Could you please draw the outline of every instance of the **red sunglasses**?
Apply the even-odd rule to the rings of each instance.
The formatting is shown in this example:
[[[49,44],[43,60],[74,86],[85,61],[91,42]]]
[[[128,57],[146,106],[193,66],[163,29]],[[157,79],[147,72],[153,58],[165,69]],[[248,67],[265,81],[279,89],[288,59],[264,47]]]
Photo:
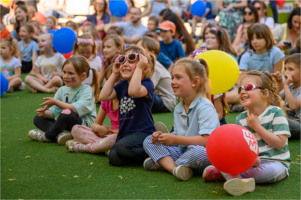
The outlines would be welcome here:
[[[260,87],[253,84],[247,84],[243,86],[240,86],[238,89],[238,94],[240,94],[242,90],[249,91],[251,91],[255,89],[260,89],[264,90],[265,88]]]
[[[122,64],[126,62],[126,58],[127,59],[131,62],[135,61],[137,59],[139,54],[137,53],[131,53],[133,54],[125,55],[119,55],[117,61],[121,64]]]

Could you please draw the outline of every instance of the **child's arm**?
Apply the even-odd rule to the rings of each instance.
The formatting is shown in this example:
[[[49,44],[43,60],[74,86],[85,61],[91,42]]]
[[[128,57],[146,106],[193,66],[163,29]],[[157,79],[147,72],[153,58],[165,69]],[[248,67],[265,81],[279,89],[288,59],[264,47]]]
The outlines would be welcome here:
[[[117,96],[116,92],[113,87],[114,87],[115,82],[117,81],[120,75],[120,64],[116,62],[115,63],[113,67],[113,71],[111,75],[102,89],[100,95],[99,94],[99,99],[102,101],[109,101],[114,99],[118,97]]]
[[[214,100],[214,106],[217,112],[219,119],[220,120],[222,119],[224,115],[223,116],[224,112],[224,108],[222,102],[223,95],[215,99]]]
[[[36,61],[37,57],[37,51],[33,51],[32,58],[32,70],[35,74],[36,70],[35,61]]]
[[[260,136],[268,145],[272,147],[280,150],[284,148],[286,144],[286,142],[287,136],[283,134],[284,135],[276,135],[271,132],[267,130],[262,126],[261,125],[257,116],[253,114],[250,114],[247,118],[247,125],[255,131],[256,131],[256,133],[260,135]]]
[[[286,100],[288,104],[291,111],[294,111],[300,108],[301,104],[301,99],[299,98],[295,98],[292,94],[290,90],[289,86],[292,82],[293,80],[291,76],[290,75],[286,75],[286,79],[284,83],[284,89]]]
[[[105,72],[105,68],[102,66],[99,72],[99,85],[101,88],[104,78]]]
[[[129,84],[128,92],[129,96],[136,98],[145,97],[145,96],[148,97],[148,92],[146,88],[142,85],[141,84],[142,76],[144,71],[148,69],[149,70],[147,59],[144,55],[140,54],[139,55],[139,60],[137,64],[136,68]]]
[[[104,136],[104,135],[113,133],[113,132],[107,125],[103,125],[103,122],[106,116],[106,111],[100,106],[98,114],[93,124],[92,125],[92,130],[95,132],[99,133],[100,136]]]
[[[39,105],[40,106],[46,105],[45,106],[43,109],[44,111],[48,110],[51,106],[55,105],[61,108],[62,109],[68,109],[72,110],[75,114],[79,114],[78,113],[74,106],[71,104],[63,102],[54,98],[49,97],[45,97],[44,99],[43,97],[43,100],[47,100],[47,101]]]
[[[206,146],[206,143],[209,136],[208,134],[201,135],[195,136],[181,136],[168,133],[162,133],[159,137],[158,141],[162,144],[166,146],[175,145],[186,145],[184,146],[193,145]]]
[[[277,93],[281,92],[283,89],[283,87],[282,74],[278,71],[275,72],[271,75],[275,78],[277,85]]]
[[[20,78],[21,74],[21,66],[17,67],[14,69],[14,75],[13,75],[9,77],[7,77],[7,80],[10,81],[16,78]]]
[[[43,108],[40,108],[36,110],[36,112],[37,116],[49,119],[55,118],[54,117],[53,113],[48,110],[44,110]]]

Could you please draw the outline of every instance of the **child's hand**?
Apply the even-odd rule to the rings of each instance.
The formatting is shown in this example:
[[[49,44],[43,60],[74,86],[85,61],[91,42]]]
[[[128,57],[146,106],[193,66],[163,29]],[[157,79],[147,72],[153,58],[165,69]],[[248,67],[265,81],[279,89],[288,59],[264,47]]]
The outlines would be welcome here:
[[[254,167],[258,167],[260,164],[261,160],[258,156],[257,159],[253,166]]]
[[[43,98],[43,100],[47,100],[47,101],[39,105],[40,106],[46,105],[45,106],[43,109],[44,111],[49,109],[49,108],[55,104],[56,100],[56,99],[50,97],[47,97]]]
[[[140,54],[138,56],[139,60],[137,64],[137,68],[140,68],[142,70],[146,67],[148,66],[148,62],[146,57],[144,55]]]
[[[156,131],[158,132],[154,132],[152,135],[152,144],[155,144],[159,142],[158,140],[159,136],[163,133],[160,131]]]
[[[45,116],[45,110],[44,112],[43,108],[40,108],[36,110],[36,113],[38,117],[42,117]]]
[[[113,74],[119,75],[120,73],[120,66],[121,64],[117,61],[115,61],[113,68]]]
[[[166,146],[169,146],[174,144],[174,135],[169,133],[163,133],[159,136],[158,140],[160,143]]]
[[[276,80],[277,82],[281,82],[282,80],[282,74],[278,71],[272,74],[272,75]]]
[[[49,78],[44,77],[42,80],[46,85],[51,79]]]
[[[292,76],[288,74],[289,75],[285,75],[285,79],[284,84],[289,86],[293,81]]]
[[[247,118],[247,125],[254,130],[256,130],[257,127],[261,126],[260,122],[259,121],[258,116],[254,115],[255,114],[250,114]]]

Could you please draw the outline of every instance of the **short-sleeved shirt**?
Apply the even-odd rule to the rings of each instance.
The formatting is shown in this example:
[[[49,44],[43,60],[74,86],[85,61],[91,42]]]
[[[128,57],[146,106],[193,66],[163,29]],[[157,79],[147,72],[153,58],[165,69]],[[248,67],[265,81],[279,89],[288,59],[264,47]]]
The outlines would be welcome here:
[[[118,108],[115,110],[113,110],[112,105],[112,101],[104,102],[103,100],[101,103],[101,108],[105,111],[106,111],[107,114],[110,120],[111,125],[111,129],[114,130],[118,130],[119,128],[119,108]]]
[[[288,103],[286,98],[284,98],[284,100],[287,106],[286,106],[288,110],[287,109],[287,113],[289,116],[293,116],[293,117],[301,119],[301,108],[300,106],[297,110],[293,111],[290,110],[289,107]],[[301,86],[295,89],[294,88],[293,84],[292,82],[289,86],[289,88],[294,98],[298,98],[301,99]],[[285,97],[285,93],[283,89],[280,93]]]
[[[184,57],[186,57],[185,53],[179,41],[174,40],[169,44],[164,44],[164,42],[163,41],[159,41],[160,45],[160,52],[164,53],[168,58],[174,62],[178,59]]]
[[[174,111],[174,130],[172,134],[183,136],[195,136],[200,135],[211,134],[213,130],[220,126],[218,115],[214,106],[209,100],[205,98],[198,94],[194,99],[190,105],[187,114],[185,110],[183,101],[179,103],[176,107]],[[187,147],[183,145],[180,145],[181,151],[184,152]]]
[[[168,110],[173,111],[175,107],[176,103],[176,99],[173,91],[171,85],[172,80],[171,77],[170,73],[165,69],[163,65],[161,65],[157,60],[155,66],[155,71],[152,76],[152,80],[155,88],[155,92],[154,93],[159,96],[162,100],[165,106]]]
[[[254,63],[253,65],[251,64],[250,63],[251,58],[254,59],[256,55],[255,54],[253,50],[248,51],[243,54],[240,61],[239,68],[241,70],[248,70],[246,71],[257,70],[262,72],[267,71],[268,71],[273,74],[274,64],[278,63],[281,59],[285,57],[285,56],[278,47],[272,47],[272,48],[267,51],[271,51],[265,53],[266,55],[264,56],[269,56],[270,64],[269,66],[264,66],[256,64],[258,62],[252,62]],[[251,56],[251,54],[255,56]],[[260,60],[257,61],[260,62]]]
[[[155,130],[154,123],[151,110],[154,100],[154,87],[153,82],[148,78],[146,78],[141,81],[141,85],[145,87],[148,93],[149,98],[144,97],[136,98],[132,97],[128,95],[129,82],[127,80],[123,80],[117,84],[114,88],[116,92],[119,103],[119,132],[117,138],[117,140],[128,134],[135,132],[142,132],[150,136]]]
[[[258,143],[259,149],[259,157],[262,158],[281,161],[286,161],[291,162],[289,149],[288,146],[288,139],[286,139],[286,143],[284,148],[280,150],[270,146],[262,139],[260,135],[247,125],[248,109],[237,116],[236,120],[236,124],[240,125],[244,127],[250,131],[255,137]],[[266,109],[258,118],[261,125],[267,130],[271,132],[276,135],[287,135],[289,138],[291,135],[289,128],[287,119],[284,114],[281,108],[274,106],[269,105]],[[289,168],[289,163],[280,162],[286,167]]]
[[[5,26],[12,24],[15,24],[15,18],[12,14],[8,13],[3,16],[3,20],[2,21]]]
[[[2,74],[6,77],[9,77],[14,75],[14,71],[17,67],[21,67],[22,66],[20,62],[16,57],[12,57],[11,61],[9,63],[5,63],[2,57],[0,57],[0,62],[1,66],[0,70]]]
[[[102,62],[99,56],[97,56],[94,58],[91,56],[88,60],[90,67],[98,71],[100,71],[100,70],[102,66]],[[94,71],[90,70],[89,75],[90,76],[86,78],[83,82],[84,84],[88,84],[91,85],[93,80],[93,72]]]
[[[274,24],[274,19],[271,17],[263,17],[260,21],[260,23],[263,23],[267,25],[267,27],[268,25],[271,30],[274,28],[275,22]]]
[[[34,40],[30,40],[32,41],[25,47],[24,46],[23,40],[20,40],[18,43],[19,48],[21,52],[22,60],[23,61],[28,62],[32,61],[32,55],[34,51],[39,51],[39,49],[37,44]]]
[[[141,22],[139,26],[136,26],[138,27],[133,26],[131,21],[127,22],[118,22],[118,23],[120,27],[123,31],[123,34],[128,37],[131,38],[136,35],[141,36],[139,37],[143,37],[143,36],[147,31],[148,33],[148,30]]]
[[[44,77],[48,78],[52,78],[52,72],[55,72],[62,73],[62,68],[63,64],[65,61],[66,60],[63,55],[59,53],[55,53],[52,57],[48,58],[44,55],[40,55],[37,59],[35,63],[36,66],[41,69],[41,72]]]
[[[169,67],[173,62],[170,58],[165,55],[164,53],[160,52],[158,56],[157,57],[157,61],[161,63],[167,70]]]
[[[95,99],[93,94],[93,90],[91,86],[83,84],[80,87],[73,89],[69,87],[65,86],[60,87],[56,93],[55,94],[54,98],[60,101],[71,104],[73,105],[77,112],[79,117],[82,119],[82,125],[87,126],[91,128],[94,121],[96,117],[96,112]],[[56,116],[61,113],[63,109],[55,105],[54,105],[48,109],[55,116]]]

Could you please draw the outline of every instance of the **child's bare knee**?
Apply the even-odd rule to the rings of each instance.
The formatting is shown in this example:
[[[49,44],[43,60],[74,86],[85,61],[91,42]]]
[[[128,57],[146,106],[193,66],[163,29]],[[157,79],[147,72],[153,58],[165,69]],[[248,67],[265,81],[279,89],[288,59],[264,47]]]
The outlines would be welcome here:
[[[65,114],[69,114],[67,115],[71,114],[71,110],[69,109],[65,109],[60,113]]]

